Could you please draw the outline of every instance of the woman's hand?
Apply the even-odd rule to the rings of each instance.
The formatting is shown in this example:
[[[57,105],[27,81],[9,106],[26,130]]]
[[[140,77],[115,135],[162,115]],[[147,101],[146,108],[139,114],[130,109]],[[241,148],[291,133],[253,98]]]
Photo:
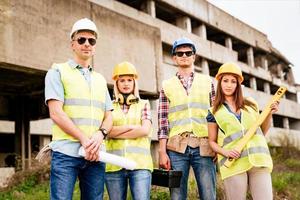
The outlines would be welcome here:
[[[236,150],[232,149],[233,150],[225,150],[224,154],[227,158],[231,158],[238,159],[240,157],[240,153]]]
[[[279,101],[277,101],[271,104],[271,112],[272,114],[277,112],[279,109]]]

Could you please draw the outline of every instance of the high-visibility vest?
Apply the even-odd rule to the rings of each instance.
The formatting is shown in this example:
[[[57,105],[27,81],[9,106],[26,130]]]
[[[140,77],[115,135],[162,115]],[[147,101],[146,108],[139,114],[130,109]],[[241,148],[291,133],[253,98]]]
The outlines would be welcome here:
[[[247,144],[243,151],[241,153],[241,157],[234,162],[233,165],[228,168],[224,166],[224,164],[227,158],[222,156],[223,155],[218,155],[218,160],[220,168],[221,178],[224,179],[234,175],[242,173],[252,168],[253,166],[258,167],[264,167],[268,168],[271,173],[273,166],[272,160],[266,140],[261,128],[258,128],[255,134]],[[259,113],[249,106],[246,106],[247,110],[243,109],[241,111],[241,123],[233,113],[229,112],[227,108],[223,104],[219,109],[214,115],[215,119],[220,129],[224,130],[224,135],[221,135],[222,140],[217,142],[225,149],[232,149],[236,146],[238,142],[257,119]],[[222,134],[220,130],[218,134]]]
[[[89,137],[98,130],[102,122],[104,117],[105,107],[105,103],[107,88],[105,79],[102,75],[93,71],[91,73],[91,86],[89,86],[87,82],[78,69],[70,67],[68,63],[64,63],[60,64],[53,64],[52,68],[58,69],[60,73],[61,79],[64,89],[64,99],[63,110],[78,128],[88,137]],[[78,140],[62,130],[61,128],[54,123],[52,126],[52,130],[53,140],[64,140],[66,139],[74,141],[78,141]]]
[[[151,129],[148,136],[131,139],[110,139],[110,138],[105,141],[106,145],[106,151],[113,154],[127,158],[136,162],[137,164],[137,169],[147,169],[151,171],[153,170],[153,165],[150,148],[151,142]],[[127,114],[124,113],[121,108],[119,103],[115,102],[113,103],[114,109],[112,113],[113,119],[113,126],[132,125],[142,125],[141,116],[146,103],[149,104],[148,100],[141,100],[137,103],[132,104],[129,109]],[[112,165],[107,163],[106,166],[106,172],[113,172],[122,169],[118,166]]]
[[[193,132],[196,136],[201,137],[207,137],[208,135],[206,116],[208,112],[210,105],[210,98],[209,94],[211,90],[211,79],[209,76],[195,73],[193,82],[188,96],[182,84],[176,75],[175,76],[163,82],[163,89],[165,94],[169,101],[169,108],[168,117],[170,133],[169,132],[169,137],[180,134],[184,132]]]

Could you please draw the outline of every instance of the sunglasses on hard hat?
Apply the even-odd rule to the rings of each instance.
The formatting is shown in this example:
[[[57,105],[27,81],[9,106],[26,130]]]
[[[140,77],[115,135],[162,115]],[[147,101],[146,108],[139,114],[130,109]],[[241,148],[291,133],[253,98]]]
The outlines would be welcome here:
[[[187,57],[193,56],[191,55],[194,55],[194,52],[192,51],[187,51],[183,52],[179,51],[174,53],[176,54],[175,55],[178,57],[183,57],[184,53]]]
[[[78,44],[82,45],[85,44],[85,43],[87,39],[89,43],[92,47],[93,46],[96,44],[96,39],[92,38],[79,37],[79,38],[75,40],[79,43]]]

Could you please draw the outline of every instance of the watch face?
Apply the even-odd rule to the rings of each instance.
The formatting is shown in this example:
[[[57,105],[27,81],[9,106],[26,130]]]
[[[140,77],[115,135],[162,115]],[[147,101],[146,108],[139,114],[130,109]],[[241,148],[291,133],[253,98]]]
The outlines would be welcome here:
[[[101,131],[104,135],[107,135],[107,130],[102,128]]]

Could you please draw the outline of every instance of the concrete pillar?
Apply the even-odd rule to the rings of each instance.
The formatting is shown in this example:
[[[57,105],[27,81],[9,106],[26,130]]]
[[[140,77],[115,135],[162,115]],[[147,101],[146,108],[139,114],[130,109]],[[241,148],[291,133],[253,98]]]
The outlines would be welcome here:
[[[250,67],[255,67],[254,56],[253,48],[251,47],[250,46],[247,50],[247,62]]]
[[[207,60],[204,58],[202,58],[201,61],[201,65],[202,73],[208,75],[209,75],[209,66]]]
[[[207,37],[206,26],[205,24],[202,24],[197,27],[193,29],[193,33],[197,35],[203,39],[205,39],[206,41]]]
[[[252,90],[257,90],[257,86],[256,79],[255,77],[251,77],[250,80],[250,88],[254,89]]]
[[[39,136],[39,150],[40,150],[45,146],[51,142],[51,136]]]
[[[289,121],[287,117],[284,117],[283,120],[283,126],[285,129],[289,129]]]
[[[146,0],[148,1],[144,2],[142,10],[144,11],[154,18],[156,18],[156,17],[155,1],[153,0]]]
[[[29,114],[28,107],[25,105],[29,102],[26,100],[28,99],[23,96],[17,96],[17,98],[15,102],[15,110],[16,115],[15,124],[15,151],[17,155],[21,160],[21,164],[20,162],[16,167],[17,171],[19,169],[25,170],[27,168],[25,167],[30,167],[31,157],[31,141],[29,132],[30,122],[28,112]],[[26,159],[28,159],[27,162],[26,164]]]
[[[187,16],[182,16],[184,17],[180,17],[176,18],[176,25],[181,28],[185,30],[190,33],[192,32],[191,19],[191,18]]]
[[[232,50],[232,41],[231,37],[226,37],[225,40],[225,46],[230,49]]]
[[[264,82],[264,92],[268,94],[272,93],[271,92],[270,88],[270,84],[268,82]]]
[[[272,116],[270,122],[270,127],[274,127],[274,121]]]
[[[280,64],[277,64],[276,68],[277,66],[277,74],[280,79],[283,79],[284,78],[284,74],[282,68],[283,70],[282,64],[278,63]]]
[[[266,57],[267,56],[261,56],[261,64],[262,66],[261,67],[266,70],[268,70],[268,61]]]

